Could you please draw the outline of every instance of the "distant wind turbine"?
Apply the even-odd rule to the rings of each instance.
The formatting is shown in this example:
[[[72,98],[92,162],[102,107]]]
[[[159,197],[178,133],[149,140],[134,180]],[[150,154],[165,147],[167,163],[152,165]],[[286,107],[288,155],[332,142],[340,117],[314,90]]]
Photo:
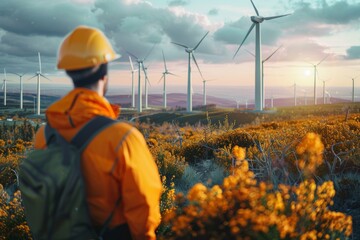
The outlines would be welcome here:
[[[326,86],[326,80],[323,80],[323,104],[326,104],[326,91],[325,88],[326,90],[325,84]]]
[[[41,98],[40,93],[40,76],[41,76],[51,81],[51,80],[42,74],[41,63],[41,59],[40,52],[38,52],[39,67],[39,71],[32,77],[27,80],[29,80],[35,77],[37,77],[37,115],[40,115],[40,96]]]
[[[207,80],[203,79],[203,105],[206,106],[206,82],[211,81],[215,81],[213,80]]]
[[[163,50],[162,51],[164,66],[164,73],[163,71],[162,76],[159,81],[160,82],[163,78],[163,107],[165,110],[167,106],[167,102],[166,87],[166,75],[168,74],[176,76],[176,75],[168,71],[165,58]]]
[[[331,104],[331,100],[330,102],[331,97],[330,93],[327,91],[325,91],[326,97],[327,95],[327,99],[326,103]]]
[[[191,48],[183,44],[172,42],[174,44],[185,48],[185,52],[189,53],[188,54],[188,76],[187,95],[187,110],[188,112],[192,112],[192,91],[191,72],[191,57],[196,65],[201,76],[202,78],[202,74],[198,65],[196,59],[194,55],[194,52],[198,47],[209,32],[207,32],[203,37],[197,44],[194,48]]]
[[[145,85],[144,83],[145,89],[145,109],[149,108],[148,107],[148,85],[151,86],[150,82],[147,75],[147,70],[149,66],[149,64],[147,67],[144,67],[143,71],[144,69],[145,79]]]
[[[293,85],[294,89],[294,106],[297,106],[297,96],[296,94],[297,90],[297,86],[295,81]]]
[[[307,105],[307,96],[306,95],[307,91],[304,89],[301,90],[304,92],[304,105]]]
[[[355,78],[356,80],[359,76],[360,78],[360,75],[359,75],[355,77],[350,78],[352,79],[352,102],[355,102]]]
[[[131,58],[131,56],[129,56],[129,59],[131,68],[132,84],[132,88],[131,92],[132,100],[131,104],[132,108],[135,108],[135,90],[134,77],[134,73],[139,70],[136,70],[134,69],[133,64]]]
[[[255,110],[262,111],[263,109],[263,98],[262,94],[263,90],[263,86],[261,76],[262,78],[262,66],[261,68],[262,63],[261,42],[261,29],[260,24],[265,20],[270,20],[290,15],[291,14],[286,14],[282,15],[267,17],[260,16],[259,13],[252,0],[251,1],[251,2],[255,11],[257,15],[255,16],[251,16],[251,20],[253,23],[247,33],[245,37],[235,53],[233,57],[234,58],[252,30],[256,25],[256,49],[255,54],[256,52],[255,67]]]
[[[265,105],[265,92],[264,75],[264,63],[270,59],[283,45],[281,45],[264,60],[262,60],[261,67],[262,71],[262,75],[261,79],[262,83],[262,91],[261,93],[263,101],[263,108]],[[246,49],[244,50],[246,51],[250,54],[255,57],[255,54],[254,54]]]
[[[20,109],[23,109],[23,83],[22,78],[26,73],[21,74],[13,72],[10,72],[13,74],[19,76],[20,80]]]
[[[6,70],[4,67],[4,77],[3,81],[2,88],[4,95],[4,106],[8,105],[7,104],[7,100],[6,96],[7,97],[6,95],[7,91],[6,93],[7,87],[6,85],[7,81]]]
[[[149,56],[153,49],[154,49],[155,45],[154,45],[143,59],[139,58],[133,54],[129,52],[127,52],[127,53],[135,58],[138,64],[138,104],[137,108],[139,113],[142,112],[142,96],[141,79],[141,70],[142,70],[145,76],[145,81],[147,81],[147,74],[144,66],[144,62],[148,56]]]
[[[314,103],[316,106],[317,102],[316,86],[316,84],[318,71],[317,70],[317,66],[318,66],[330,55],[326,55],[321,61],[316,64],[314,64],[307,62],[312,65],[313,65],[314,69]]]

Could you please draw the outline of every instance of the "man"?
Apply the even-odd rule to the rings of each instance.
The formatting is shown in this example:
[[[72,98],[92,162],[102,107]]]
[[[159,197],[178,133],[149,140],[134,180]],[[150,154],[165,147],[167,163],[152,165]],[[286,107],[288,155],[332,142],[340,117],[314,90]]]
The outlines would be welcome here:
[[[126,239],[130,237],[134,239],[156,239],[155,230],[160,222],[159,200],[161,195],[162,187],[157,167],[140,132],[129,124],[118,122],[109,126],[96,135],[83,152],[82,157],[82,172],[85,180],[87,201],[92,222],[96,229],[100,229],[112,211],[114,213],[104,239]],[[99,115],[117,119],[119,112],[119,107],[111,105],[104,96],[108,87],[108,63],[118,57],[107,39],[100,30],[88,27],[80,26],[70,33],[61,44],[58,55],[58,69],[64,69],[73,82],[75,88],[61,99],[50,106],[46,111],[46,117],[49,125],[55,129],[69,142],[75,135],[89,120]],[[35,149],[41,149],[46,148],[44,126],[37,131],[35,138]],[[115,203],[120,199],[119,205]]]

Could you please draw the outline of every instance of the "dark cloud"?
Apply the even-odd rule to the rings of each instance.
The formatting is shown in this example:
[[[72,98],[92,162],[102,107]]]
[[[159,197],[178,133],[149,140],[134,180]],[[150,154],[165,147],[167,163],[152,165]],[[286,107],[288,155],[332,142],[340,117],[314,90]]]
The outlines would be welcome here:
[[[188,3],[187,1],[179,0],[172,0],[174,1],[170,1],[168,5],[172,7],[175,6],[184,6],[188,4]]]
[[[349,4],[348,1],[337,1],[332,4],[328,4],[326,0],[321,1],[317,7],[313,6],[309,3],[302,0],[300,1],[296,1],[291,5],[296,9],[293,15],[298,19],[302,19],[308,21],[315,21],[319,23],[336,24],[344,24],[348,23],[352,21],[356,21],[360,19],[360,3]]]
[[[215,8],[210,10],[209,9],[208,15],[215,16],[219,14],[219,10]]]
[[[349,59],[360,59],[360,46],[353,46],[349,48],[346,51],[347,55],[346,58]]]
[[[65,1],[58,2],[38,0],[36,1],[8,0],[2,0],[0,3],[0,28],[10,32],[25,35],[63,36],[76,26],[83,24],[94,26],[98,25],[95,19],[94,13],[92,13],[89,7],[85,5],[79,5],[69,2],[63,2]]]
[[[95,12],[97,12],[99,21],[103,25],[107,35],[111,37],[116,45],[117,49],[124,55],[126,55],[126,50],[141,58],[144,57],[149,50],[155,44],[160,47],[172,52],[168,57],[169,61],[176,57],[174,54],[182,49],[170,43],[173,41],[187,45],[191,47],[195,45],[207,31],[202,27],[200,23],[196,24],[198,20],[196,15],[186,14],[178,16],[168,9],[161,9],[155,8],[145,2],[131,5],[127,5],[115,0],[99,0],[95,2]],[[158,50],[158,54],[151,54],[151,58],[162,59],[161,51]],[[210,48],[199,48],[200,53],[204,49],[212,49]],[[123,61],[127,61],[126,57]]]

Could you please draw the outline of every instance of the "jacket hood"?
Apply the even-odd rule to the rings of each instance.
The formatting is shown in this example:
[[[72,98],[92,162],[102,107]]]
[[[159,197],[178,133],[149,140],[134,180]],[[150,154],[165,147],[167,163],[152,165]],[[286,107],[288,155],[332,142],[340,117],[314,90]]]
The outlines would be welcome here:
[[[97,94],[97,92],[84,88],[76,88],[71,91],[65,96],[47,108],[46,115],[48,123],[54,128],[61,130],[72,129],[80,127],[88,121],[95,116],[99,115],[109,117],[113,119],[117,118],[120,112],[120,107],[117,105],[113,105],[109,103],[107,99]]]

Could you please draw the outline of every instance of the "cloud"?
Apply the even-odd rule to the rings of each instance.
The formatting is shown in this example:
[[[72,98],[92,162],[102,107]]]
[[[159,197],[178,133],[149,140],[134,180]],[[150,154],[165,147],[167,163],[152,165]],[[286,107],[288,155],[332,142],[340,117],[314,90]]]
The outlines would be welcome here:
[[[11,0],[2,0],[0,3],[0,28],[10,32],[22,35],[34,35],[57,36],[63,36],[76,26],[83,24],[94,26],[98,26],[95,16],[88,5],[80,4],[76,4],[66,1],[45,1],[41,0],[33,1]]]
[[[155,43],[158,50],[151,54],[149,58],[161,60],[162,56],[159,48],[167,49],[168,60],[172,60],[179,57],[179,51],[183,50],[170,42],[177,42],[188,45],[191,47],[199,41],[207,31],[206,27],[210,25],[209,21],[205,15],[185,11],[182,7],[176,7],[168,9],[163,9],[155,8],[151,5],[145,2],[134,4],[126,5],[119,1],[115,0],[96,0],[94,10],[97,14],[98,20],[104,27],[106,34],[111,37],[117,49],[122,55],[126,56],[126,51],[130,52],[141,58],[145,56]],[[205,49],[209,52],[212,48],[208,46],[197,49],[201,52]],[[127,61],[126,57],[121,60]],[[202,46],[209,43],[204,42]]]
[[[215,8],[210,10],[209,9],[208,15],[215,16],[219,14],[219,10]]]
[[[349,48],[346,51],[347,54],[346,59],[360,59],[360,46],[353,46]]]
[[[187,1],[179,0],[174,0],[170,1],[168,5],[171,7],[178,6],[184,6],[188,4],[188,3]]]

